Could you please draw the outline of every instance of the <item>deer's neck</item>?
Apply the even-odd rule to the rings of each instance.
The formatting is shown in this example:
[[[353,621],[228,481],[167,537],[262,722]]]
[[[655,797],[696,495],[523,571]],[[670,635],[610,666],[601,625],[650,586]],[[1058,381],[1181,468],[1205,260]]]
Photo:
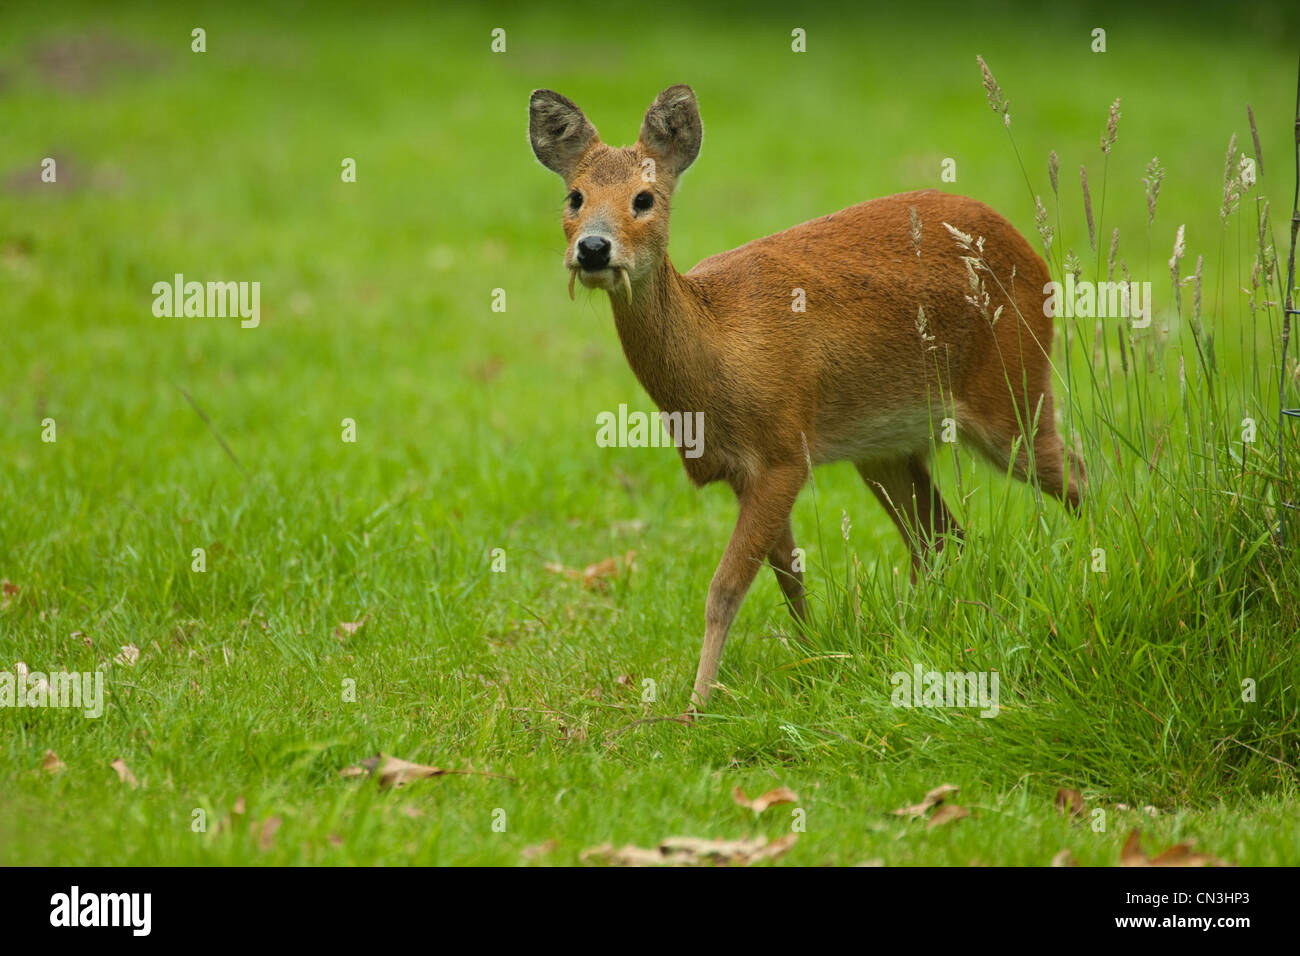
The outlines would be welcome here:
[[[655,271],[638,282],[630,297],[620,288],[610,295],[617,330],[626,357],[634,373],[661,410],[691,412],[704,409],[710,384],[717,376],[716,348],[713,339],[717,332],[701,296],[691,280],[677,273],[666,255]]]

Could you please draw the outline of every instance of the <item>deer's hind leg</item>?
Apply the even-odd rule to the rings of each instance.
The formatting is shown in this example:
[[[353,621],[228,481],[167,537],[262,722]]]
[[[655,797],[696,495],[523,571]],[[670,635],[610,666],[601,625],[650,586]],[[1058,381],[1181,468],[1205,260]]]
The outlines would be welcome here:
[[[945,534],[961,539],[963,532],[934,484],[923,456],[917,454],[901,458],[858,462],[856,467],[864,481],[885,508],[911,550],[913,582],[927,564],[930,557],[943,548]]]
[[[790,611],[796,622],[801,623],[806,620],[806,606],[802,570],[796,566],[795,557],[796,544],[788,517],[783,532],[767,555],[768,561],[787,601]]]

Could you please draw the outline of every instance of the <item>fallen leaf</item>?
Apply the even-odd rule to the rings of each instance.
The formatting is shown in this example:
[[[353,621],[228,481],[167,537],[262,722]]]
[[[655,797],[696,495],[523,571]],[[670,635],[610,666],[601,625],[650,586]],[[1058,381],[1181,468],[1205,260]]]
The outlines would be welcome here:
[[[122,758],[118,758],[113,761],[111,766],[117,773],[121,782],[128,784],[133,789],[139,786],[138,782]]]
[[[960,789],[956,785],[944,784],[933,789],[926,794],[921,803],[892,811],[893,815],[912,817],[914,818],[923,816],[931,809],[942,804],[947,797]]]
[[[1055,798],[1055,806],[1063,815],[1078,816],[1084,816],[1086,812],[1085,804],[1081,794],[1078,790],[1061,788],[1057,792]]]
[[[1211,866],[1215,867],[1230,866],[1226,862],[1208,854],[1195,853],[1189,841],[1174,845],[1154,857],[1148,857],[1142,850],[1140,844],[1140,830],[1134,829],[1129,833],[1121,850],[1120,865],[1124,867],[1200,867]]]
[[[377,777],[380,788],[399,787],[412,780],[452,774],[487,776],[510,780],[514,778],[503,775],[480,771],[438,768],[414,763],[380,753],[374,757],[361,762],[359,766],[346,768],[339,771],[341,777],[353,777],[371,774]]]
[[[1070,850],[1066,848],[1057,853],[1052,859],[1050,863],[1051,867],[1075,867],[1079,865],[1072,855]]]
[[[240,795],[236,800],[232,808],[232,814],[237,815],[243,815],[246,811],[246,805],[244,796]]]
[[[558,842],[552,839],[539,844],[526,847],[521,851],[521,856],[526,859],[531,860],[550,853],[554,851],[558,846]]]
[[[133,667],[139,659],[140,653],[139,648],[133,644],[122,645],[119,653],[114,659],[116,662],[129,667]]]
[[[795,792],[789,788],[783,787],[771,790],[751,800],[748,799],[741,788],[737,786],[733,791],[733,799],[737,805],[751,809],[756,813],[761,813],[769,807],[775,805],[797,802],[799,798]]]
[[[588,589],[602,592],[607,590],[609,580],[619,577],[624,570],[631,571],[634,566],[635,551],[627,551],[621,559],[611,556],[598,563],[591,564],[579,571],[554,562],[546,562],[544,569],[582,583]]]
[[[965,807],[945,802],[930,819],[927,825],[927,830],[932,829],[971,815]]]
[[[327,835],[327,842],[334,847],[342,847],[344,843],[343,837],[332,833]]]
[[[584,863],[602,863],[615,866],[744,866],[783,855],[794,845],[799,835],[792,833],[769,843],[764,837],[731,841],[688,837],[665,838],[654,850],[627,845],[616,851],[609,843],[584,850],[579,856]]]
[[[472,367],[471,373],[479,380],[486,383],[491,383],[498,377],[503,367],[503,362],[499,357],[493,356]]]
[[[15,595],[19,592],[20,588],[8,579],[4,579],[0,584],[0,610],[5,610],[10,606],[13,595]]]
[[[334,633],[335,637],[342,639],[353,636],[365,625],[369,618],[369,614],[362,617],[360,621],[352,622],[340,622]]]
[[[254,820],[250,825],[256,833],[259,849],[265,851],[272,849],[274,845],[274,838],[282,822],[279,817],[273,816],[264,820],[259,828]]]
[[[47,750],[41,763],[41,768],[46,772],[52,774],[56,774],[66,769],[66,765],[58,758],[54,751]]]

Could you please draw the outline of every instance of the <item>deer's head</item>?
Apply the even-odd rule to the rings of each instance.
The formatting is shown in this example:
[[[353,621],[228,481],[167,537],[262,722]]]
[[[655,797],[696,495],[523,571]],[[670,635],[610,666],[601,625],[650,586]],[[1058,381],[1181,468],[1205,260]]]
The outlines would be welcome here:
[[[675,85],[661,92],[645,115],[637,142],[631,147],[613,148],[602,143],[594,127],[574,103],[554,91],[538,90],[531,94],[529,131],[532,148],[539,161],[562,178],[567,189],[561,219],[567,240],[564,264],[570,271],[570,291],[575,276],[587,287],[631,296],[631,286],[658,268],[668,249],[670,201],[678,179],[697,157],[703,136],[696,99],[689,85]]]

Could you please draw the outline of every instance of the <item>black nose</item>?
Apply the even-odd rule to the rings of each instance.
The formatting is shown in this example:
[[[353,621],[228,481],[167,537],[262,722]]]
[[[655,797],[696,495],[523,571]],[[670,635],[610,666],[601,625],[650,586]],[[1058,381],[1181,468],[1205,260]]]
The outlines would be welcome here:
[[[591,271],[598,271],[607,267],[609,262],[611,247],[610,241],[604,237],[592,235],[582,238],[577,245],[577,261],[584,270]]]

